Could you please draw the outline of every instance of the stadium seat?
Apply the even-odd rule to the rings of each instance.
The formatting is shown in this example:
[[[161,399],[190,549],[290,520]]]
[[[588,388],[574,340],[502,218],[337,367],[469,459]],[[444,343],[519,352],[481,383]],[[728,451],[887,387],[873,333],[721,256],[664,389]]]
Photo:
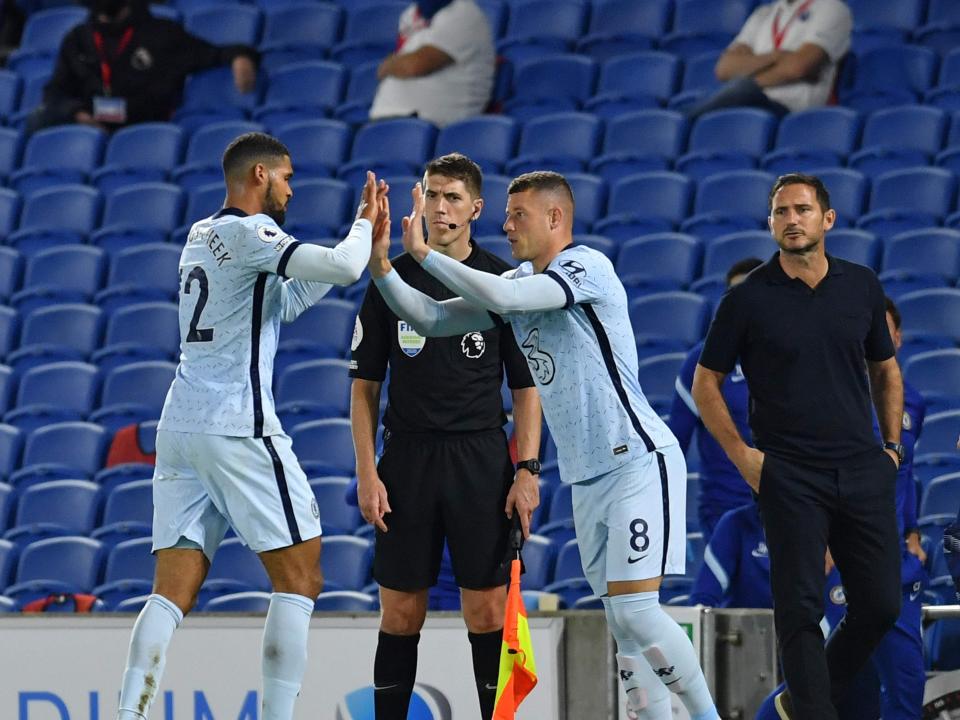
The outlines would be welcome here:
[[[859,114],[850,109],[836,106],[804,110],[786,115],[779,124],[774,149],[764,156],[761,165],[767,171],[778,174],[800,170],[839,165],[856,148],[862,123]]]
[[[314,612],[373,612],[379,609],[379,601],[377,597],[371,594],[356,591],[340,590],[320,593],[315,602]]]
[[[153,580],[156,560],[152,552],[152,538],[143,537],[120,542],[111,548],[107,557],[104,575],[104,583],[111,583],[121,581],[147,583],[146,592],[150,589],[149,583]],[[96,594],[101,595],[101,587]]]
[[[954,473],[934,478],[924,490],[918,509],[918,516],[923,517],[939,512],[945,508],[954,508],[960,506],[960,473]]]
[[[718,52],[726,48],[732,39],[740,30],[753,7],[753,3],[748,0],[729,0],[720,4],[706,0],[677,0],[675,6],[672,32],[659,40],[660,48],[687,58],[706,52]]]
[[[748,258],[766,259],[778,249],[769,232],[757,231],[745,231],[721,236],[707,242],[705,246],[703,270],[703,274],[707,276],[718,274],[725,274],[735,263]]]
[[[301,238],[324,237],[337,235],[341,226],[351,218],[352,198],[351,187],[345,182],[328,178],[303,180],[290,183],[293,194],[288,207],[284,231]]]
[[[342,535],[352,534],[361,524],[362,519],[358,507],[354,505],[348,504],[346,495],[352,484],[350,477],[322,477],[309,480],[319,508],[321,525],[325,536]]]
[[[28,117],[35,111],[42,102],[44,89],[52,74],[52,70],[23,78],[22,89],[19,98],[18,109],[7,120],[8,124],[19,129],[23,129]]]
[[[513,157],[519,137],[519,125],[513,118],[493,115],[482,115],[450,124],[441,129],[436,140],[435,156],[441,156],[453,152],[461,152],[473,160],[486,172],[497,173],[501,171],[505,162]]]
[[[935,398],[947,398],[953,401],[956,409],[960,409],[960,349],[952,348],[919,353],[914,355],[903,364],[904,379],[914,386],[928,400]]]
[[[687,287],[699,274],[703,250],[702,243],[693,236],[676,233],[656,233],[629,240],[621,246],[615,266],[617,274],[628,288],[659,289],[678,289]]]
[[[919,26],[923,18],[926,4],[923,0],[847,0],[854,19],[854,25],[856,29],[873,28],[893,28],[908,32]]]
[[[574,243],[588,247],[597,251],[606,256],[611,262],[615,261],[619,249],[617,243],[606,237],[596,234],[580,233],[574,235]],[[508,260],[513,264],[517,264],[517,260],[512,258]]]
[[[674,55],[656,51],[646,51],[632,54],[613,57],[606,61],[601,69],[595,95],[586,102],[585,109],[606,118],[614,118],[628,112],[657,107],[666,103],[679,87],[681,63]]]
[[[529,170],[549,168],[562,172],[578,172],[595,156],[600,143],[602,128],[600,120],[592,114],[571,112],[547,114],[527,122],[521,132],[517,156],[506,164],[506,173],[516,175]]]
[[[587,34],[577,41],[577,52],[602,60],[624,55],[649,48],[655,40],[663,36],[667,32],[672,4],[669,0],[651,0],[641,3],[630,0],[607,0],[593,7]]]
[[[107,373],[122,365],[149,360],[171,360],[176,358],[180,342],[179,312],[176,304],[167,302],[145,302],[120,307],[109,317],[103,346],[92,354],[91,361]]]
[[[327,177],[332,175],[348,156],[353,133],[349,126],[342,121],[326,119],[314,119],[284,125],[274,133],[286,146],[295,160],[297,177]],[[205,215],[197,214],[194,220]],[[220,194],[224,193],[221,187]]]
[[[20,217],[18,229],[7,237],[6,243],[27,256],[46,248],[69,243],[82,243],[86,237],[98,224],[102,202],[101,195],[96,189],[81,185],[69,185],[40,190],[26,199]]]
[[[879,176],[874,182],[870,200],[870,212],[860,218],[857,226],[885,237],[906,231],[936,225],[949,213],[953,206],[957,183],[953,174],[942,168],[927,167],[892,171]]]
[[[0,246],[0,300],[6,300],[20,287],[25,263],[23,257],[17,250]]]
[[[106,287],[95,296],[94,301],[98,306],[110,313],[124,306],[146,302],[170,301],[177,297],[178,289],[178,267],[182,248],[168,243],[147,243],[119,251],[113,257]],[[108,337],[106,342],[114,342]]]
[[[4,424],[0,424],[0,477],[6,479],[20,465],[20,458],[23,446],[23,433],[14,427]]]
[[[23,142],[22,134],[15,130],[3,127],[0,131],[0,176],[5,177],[12,173],[19,163]],[[0,118],[3,114],[3,74],[0,70]]]
[[[924,290],[947,287],[950,281],[940,274],[927,273],[906,269],[888,270],[880,273],[878,277],[883,287],[885,295],[897,302],[901,296],[909,293]],[[933,412],[929,404],[926,412]],[[902,363],[906,358],[898,358]]]
[[[304,421],[329,417],[347,417],[349,413],[351,380],[348,373],[348,364],[347,360],[321,359],[289,365],[278,378],[274,391],[277,411],[285,427],[291,427]]]
[[[943,335],[953,338],[955,342],[960,340],[960,290],[951,288],[915,292],[903,296],[898,304],[903,318],[903,326],[913,332],[924,332]]]
[[[259,614],[264,614],[268,611],[271,599],[271,593],[263,591],[245,591],[241,592],[230,592],[211,597],[202,608],[202,612],[237,612]]]
[[[343,102],[334,110],[333,115],[338,120],[357,125],[367,122],[369,118],[369,109],[376,92],[379,82],[377,75],[377,70],[382,58],[372,60],[351,66],[349,80]]]
[[[243,122],[258,104],[266,82],[267,72],[260,72],[253,89],[242,93],[238,91],[233,80],[232,69],[228,66],[222,66],[194,73],[188,76],[184,86],[183,100],[173,116],[172,121],[187,134],[191,134],[209,124],[221,122]]]
[[[81,7],[49,7],[28,15],[24,25],[19,47],[11,53],[6,66],[17,72],[25,71],[30,65],[39,61],[50,61],[56,56],[63,38],[73,27],[85,21],[88,15],[88,9]]]
[[[776,127],[776,118],[770,113],[756,108],[731,108],[706,113],[696,120],[691,130],[687,153],[676,160],[676,169],[698,180],[722,171],[752,168],[759,157],[766,153],[770,146]]]
[[[152,479],[129,482],[113,487],[106,496],[102,518],[99,525],[90,535],[111,547],[116,546],[119,542],[134,538],[151,536],[153,510]]]
[[[915,105],[881,109],[869,116],[864,127],[861,149],[849,156],[848,165],[870,176],[877,176],[889,171],[928,164],[931,157],[940,151],[947,130],[947,116],[944,111],[933,107]]]
[[[945,411],[926,416],[921,436],[916,443],[915,456],[918,462],[926,455],[933,453],[956,453],[957,429],[960,418],[960,411]],[[954,511],[951,506],[950,512]]]
[[[130,423],[159,417],[165,399],[176,372],[176,366],[173,362],[153,360],[131,363],[115,368],[106,375],[104,382],[100,408],[90,415],[90,421],[98,423],[113,431]]]
[[[355,323],[357,309],[352,303],[337,299],[323,299],[300,315],[296,320],[283,326],[280,333],[279,350],[289,352],[295,352],[303,354],[305,360],[327,357],[343,358],[347,352]]]
[[[550,501],[549,513],[548,517],[552,523],[573,518],[572,493],[572,486],[568,484],[561,484],[555,488]]]
[[[22,547],[33,541],[55,536],[86,535],[92,531],[98,518],[102,499],[99,486],[92,482],[81,480],[57,480],[33,485],[23,489],[19,497],[15,522],[4,535],[5,539],[17,543]]]
[[[258,45],[262,23],[262,16],[259,9],[251,6],[230,3],[206,7],[184,9],[184,26],[187,31],[215,45],[243,45],[255,47]]]
[[[851,56],[841,74],[838,91],[840,103],[860,112],[870,112],[888,107],[916,102],[919,96],[933,85],[937,67],[937,54],[928,48],[911,45],[900,45],[872,49],[856,56]]]
[[[143,182],[163,182],[168,174],[180,161],[185,143],[184,132],[180,127],[172,123],[155,122],[137,124],[120,129],[113,134],[108,142],[103,164],[92,173],[91,182],[107,195],[123,186]]]
[[[19,75],[12,71],[8,70],[0,70],[0,120],[6,121],[14,115],[19,106],[20,96],[22,89],[22,81]],[[16,131],[10,129],[9,133],[19,135]],[[6,169],[5,175],[12,167]],[[18,157],[13,159],[18,161]]]
[[[882,243],[874,234],[863,230],[841,228],[830,231],[826,237],[825,244],[828,252],[832,255],[877,270],[879,265]]]
[[[21,468],[10,475],[10,483],[16,486],[37,477],[55,477],[59,470],[68,476],[88,478],[102,467],[109,437],[101,426],[86,422],[64,422],[44,426],[31,433],[26,440]]]
[[[369,123],[358,130],[354,138],[350,161],[341,167],[338,176],[356,187],[362,185],[367,169],[372,169],[380,175],[399,174],[419,175],[422,165],[433,153],[437,130],[431,123],[415,118],[396,118]]]
[[[570,54],[552,54],[541,58],[533,59],[518,65],[513,74],[513,93],[504,106],[504,112],[518,121],[526,121],[548,113],[578,110],[587,99],[593,95],[599,69],[595,61],[586,57]]]
[[[773,175],[755,170],[735,170],[714,174],[702,180],[698,186],[692,215],[681,223],[680,230],[707,240],[731,232],[756,229],[765,225],[768,212],[766,199],[774,182]]]
[[[104,131],[81,125],[65,125],[40,130],[33,134],[26,143],[21,168],[9,177],[9,186],[26,196],[47,187],[84,182],[87,176],[99,164],[107,136]]]
[[[355,460],[353,451],[350,421],[342,418],[309,421],[293,427],[290,433],[293,443],[294,450],[304,470],[309,476],[332,475],[353,475]]]
[[[107,197],[101,227],[90,235],[90,242],[112,253],[146,242],[163,242],[171,231],[181,223],[184,207],[184,194],[182,189],[176,185],[165,183],[139,183],[119,189]]]
[[[607,205],[608,187],[605,181],[591,174],[572,172],[565,175],[567,181],[575,198],[576,212],[573,221],[573,230],[575,234],[585,233],[595,222],[605,215]]]
[[[25,547],[20,554],[16,576],[16,584],[5,588],[5,594],[20,603],[54,592],[89,592],[95,586],[101,574],[105,552],[101,543],[86,537],[68,536],[39,540]]]
[[[927,17],[927,24],[917,28],[914,32],[914,39],[926,47],[931,48],[940,53],[944,53],[957,47],[960,37],[960,13],[954,3],[942,0],[931,0],[929,11]]]
[[[595,225],[594,232],[616,240],[624,240],[644,234],[673,230],[675,224],[687,216],[693,193],[693,182],[682,174],[670,172],[644,172],[624,177],[614,183],[611,189],[607,218]]]
[[[0,188],[0,232],[5,237],[9,236],[17,225],[19,219],[21,207],[21,198],[19,194],[14,191],[4,188]]]
[[[334,3],[290,3],[267,8],[262,40],[259,48],[263,65],[268,71],[293,62],[321,58],[339,39],[344,13],[343,9]]]
[[[937,274],[952,280],[960,276],[960,231],[941,228],[926,229],[899,234],[888,239],[885,244],[882,265],[882,270],[910,270],[916,272]]]
[[[3,415],[3,423],[16,427],[27,434],[41,426],[56,422],[82,420],[94,407],[99,395],[100,383],[99,371],[95,366],[82,362],[69,361],[51,363],[33,367],[25,371],[19,383],[16,407]]]
[[[638,378],[642,391],[652,406],[658,410],[665,407],[668,412],[673,395],[679,371],[686,357],[686,353],[679,352],[652,356],[640,360],[638,366]]]
[[[573,539],[568,541],[559,549],[556,562],[553,582],[557,582],[567,580],[584,577],[580,553],[577,539]]]
[[[385,2],[365,4],[352,4],[346,7],[347,13],[341,42],[337,43],[330,51],[331,58],[347,67],[354,67],[362,63],[374,60],[378,62],[395,48],[400,16],[408,6],[405,2]]]
[[[0,482],[0,533],[6,530],[10,525],[16,503],[16,494],[12,486],[4,482]],[[3,575],[2,564],[2,560],[0,560],[0,587],[5,587],[7,576]]]
[[[233,592],[256,591],[269,592],[271,588],[270,580],[260,560],[252,549],[245,545],[240,537],[230,537],[222,541],[213,558],[206,579],[201,587],[199,605],[204,606],[206,601],[213,596]]]
[[[669,291],[649,295],[635,299],[629,304],[629,313],[632,326],[637,339],[650,338],[670,340],[681,344],[679,349],[688,348],[703,338],[710,316],[710,304],[702,297],[693,293],[678,291]]]
[[[22,289],[11,297],[9,302],[25,314],[39,307],[65,302],[83,303],[89,301],[102,285],[106,272],[106,256],[100,249],[79,245],[66,245],[45,249],[28,259]]]
[[[85,360],[99,344],[103,326],[103,312],[94,306],[79,304],[62,304],[37,309],[31,312],[24,321],[19,349],[7,355],[7,363],[18,370],[24,370],[30,366],[58,360]]]
[[[633,173],[667,169],[670,161],[679,155],[685,147],[688,128],[688,123],[682,114],[673,111],[658,109],[648,109],[623,114],[611,119],[607,122],[601,155],[590,161],[589,172],[599,175],[611,183]]]
[[[324,538],[321,561],[325,590],[331,591],[342,590],[360,590],[368,584],[370,576],[373,547],[372,541],[350,536],[337,536]]]
[[[537,534],[533,534],[525,540],[521,553],[525,572],[522,579],[523,588],[531,590],[539,590],[553,579],[553,566],[555,562],[557,551],[557,547],[550,539]]]
[[[529,0],[528,2],[512,4],[507,26],[503,39],[497,43],[497,49],[499,54],[511,57],[517,46],[532,45],[558,51],[563,51],[571,47],[575,41],[585,34],[589,6],[576,0]]]
[[[668,104],[668,109],[682,111],[692,104],[719,89],[720,83],[715,74],[714,69],[720,55],[720,51],[708,51],[687,58],[684,65],[684,71],[681,91],[672,97]]]
[[[254,119],[272,129],[294,122],[312,120],[323,116],[338,105],[343,97],[347,79],[345,68],[339,63],[320,60],[311,60],[286,65],[272,72],[269,77],[268,87],[263,104],[254,110]]]
[[[189,140],[184,159],[184,164],[174,170],[171,179],[188,192],[205,184],[216,183],[222,184],[222,171],[221,167],[222,155],[228,144],[242,134],[250,132],[264,131],[264,126],[260,124],[241,120],[234,120],[208,124],[196,130]]]
[[[843,228],[856,221],[862,213],[865,206],[868,193],[869,183],[866,177],[859,171],[838,167],[812,169],[811,172],[821,179],[830,194],[832,208],[836,211],[837,217],[834,228]]]
[[[0,539],[0,587],[5,588],[11,583],[17,559],[18,549],[12,542]]]

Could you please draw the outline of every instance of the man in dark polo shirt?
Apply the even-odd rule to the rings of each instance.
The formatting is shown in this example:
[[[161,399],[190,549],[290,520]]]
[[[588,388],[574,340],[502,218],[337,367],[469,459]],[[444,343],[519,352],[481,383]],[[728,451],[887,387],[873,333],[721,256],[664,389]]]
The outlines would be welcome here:
[[[380,586],[382,617],[374,670],[376,720],[405,720],[415,679],[419,633],[425,619],[429,588],[437,583],[446,538],[470,640],[482,719],[492,716],[498,677],[508,566],[509,513],[518,512],[525,534],[539,499],[540,401],[524,355],[519,350],[510,327],[499,322],[493,329],[440,338],[424,338],[389,309],[375,284],[370,283],[356,325],[352,346],[352,424],[357,461],[359,507],[365,519],[377,527],[373,576]],[[427,241],[432,248],[475,269],[499,275],[512,267],[471,240],[470,224],[482,211],[480,167],[456,152],[429,162],[425,174]],[[455,295],[406,254],[392,261],[405,281],[438,301]],[[501,388],[504,370],[511,390],[519,461],[515,471],[508,452]],[[382,457],[376,465],[374,450],[381,386],[390,368]]]
[[[817,177],[793,174],[780,177],[770,192],[768,225],[780,251],[723,297],[708,334],[693,383],[693,395],[703,421],[758,496],[771,562],[771,582],[782,664],[788,690],[776,698],[779,714],[792,720],[838,720],[834,704],[900,614],[900,559],[895,500],[896,473],[903,453],[900,438],[903,404],[902,380],[886,322],[884,292],[872,270],[825,254],[824,240],[836,217],[826,189]],[[819,624],[823,614],[823,558],[828,544],[844,581],[849,611],[825,649]],[[750,424],[756,448],[750,447],[739,434],[721,394],[721,383],[739,359],[750,392]],[[882,448],[872,431],[871,393],[884,441]]]

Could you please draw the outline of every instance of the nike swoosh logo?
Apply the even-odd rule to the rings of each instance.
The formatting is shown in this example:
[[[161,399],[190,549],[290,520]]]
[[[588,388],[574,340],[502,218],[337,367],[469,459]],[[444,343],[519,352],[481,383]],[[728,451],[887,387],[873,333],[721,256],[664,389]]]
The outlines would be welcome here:
[[[497,690],[497,685],[495,685],[485,684],[485,689],[494,691]]]
[[[919,597],[920,593],[910,593],[909,598],[912,603],[914,601]]]
[[[392,685],[380,686],[374,685],[374,691],[383,691],[399,687],[399,683],[391,684]]]
[[[643,555],[635,558],[631,558],[629,556],[627,560],[629,564],[633,564],[647,557],[647,555]]]
[[[664,683],[665,686],[669,686],[678,682],[682,678],[679,678],[675,680],[670,682]]]

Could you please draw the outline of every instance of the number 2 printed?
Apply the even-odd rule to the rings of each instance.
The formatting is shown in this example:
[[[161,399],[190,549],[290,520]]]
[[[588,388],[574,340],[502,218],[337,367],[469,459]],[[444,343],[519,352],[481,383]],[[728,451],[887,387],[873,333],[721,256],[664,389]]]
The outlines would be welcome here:
[[[202,312],[207,302],[209,294],[208,278],[202,267],[198,266],[192,269],[188,275],[183,287],[183,292],[187,295],[191,294],[191,286],[195,279],[199,285],[199,297],[191,321],[186,342],[212,342],[214,335],[214,328],[199,328],[198,326]]]

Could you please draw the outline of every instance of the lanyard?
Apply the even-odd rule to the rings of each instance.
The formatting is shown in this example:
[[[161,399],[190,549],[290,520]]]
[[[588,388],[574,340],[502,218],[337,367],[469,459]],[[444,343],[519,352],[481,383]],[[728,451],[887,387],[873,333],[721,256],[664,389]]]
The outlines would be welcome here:
[[[783,8],[778,8],[772,27],[773,44],[775,49],[779,50],[786,34],[796,17],[806,12],[815,0],[805,0],[793,13],[782,29],[779,26],[780,13]]]
[[[99,57],[102,81],[105,95],[111,95],[112,77],[112,62],[108,60],[104,44],[103,35],[98,31],[93,32],[93,40]],[[133,37],[134,32],[132,27],[128,27],[124,32],[119,42],[113,58],[114,61],[123,53],[130,43]]]

